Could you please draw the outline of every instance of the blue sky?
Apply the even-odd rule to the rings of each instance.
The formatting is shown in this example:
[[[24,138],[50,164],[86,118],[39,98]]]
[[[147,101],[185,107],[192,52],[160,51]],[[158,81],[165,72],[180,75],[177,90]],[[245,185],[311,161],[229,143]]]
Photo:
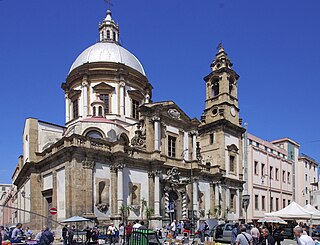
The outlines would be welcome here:
[[[183,0],[164,0],[160,1],[146,0],[114,0],[112,8],[113,16],[120,26],[120,36],[123,46],[136,55],[144,66],[148,78],[154,87],[153,100],[174,100],[191,117],[200,117],[204,106],[205,88],[203,79],[210,71],[210,64],[215,57],[217,45],[221,40],[240,77],[238,85],[239,93],[240,116],[249,124],[249,132],[265,140],[271,140],[283,137],[290,137],[301,144],[301,151],[320,161],[319,101],[320,79],[320,47],[319,16],[320,0],[299,1],[295,0],[203,0],[199,1]],[[0,183],[9,183],[19,155],[22,154],[22,135],[25,118],[32,117],[58,124],[64,124],[64,94],[60,86],[65,79],[72,63],[83,50],[98,40],[98,22],[105,18],[106,6],[104,0],[0,0],[0,37],[1,124],[2,134],[0,138]]]

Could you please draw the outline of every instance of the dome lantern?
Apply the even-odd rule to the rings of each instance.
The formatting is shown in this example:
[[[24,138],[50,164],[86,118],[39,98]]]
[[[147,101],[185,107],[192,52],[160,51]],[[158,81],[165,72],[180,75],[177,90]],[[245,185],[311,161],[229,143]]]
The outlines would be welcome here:
[[[110,10],[107,10],[106,16],[102,23],[99,24],[100,40],[100,42],[113,42],[118,43],[119,37],[119,28],[118,24],[116,24],[112,18],[112,14]]]

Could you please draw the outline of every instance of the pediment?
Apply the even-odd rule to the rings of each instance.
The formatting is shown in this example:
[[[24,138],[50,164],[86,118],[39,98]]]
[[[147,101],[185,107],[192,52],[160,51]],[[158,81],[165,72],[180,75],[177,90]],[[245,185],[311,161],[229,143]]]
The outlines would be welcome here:
[[[142,92],[138,90],[129,90],[128,93],[130,96],[138,99],[141,100],[144,98],[144,94],[142,94]]]
[[[103,82],[102,82],[98,84],[94,86],[93,85],[93,89],[95,93],[110,93],[114,91],[115,89],[115,88]]]

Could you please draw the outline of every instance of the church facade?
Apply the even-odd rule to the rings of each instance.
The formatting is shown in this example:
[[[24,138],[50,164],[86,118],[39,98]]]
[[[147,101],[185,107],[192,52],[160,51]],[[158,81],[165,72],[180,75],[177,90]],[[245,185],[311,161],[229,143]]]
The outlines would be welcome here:
[[[152,101],[153,88],[149,81],[139,60],[127,50],[119,44],[119,27],[112,18],[111,12],[107,11],[106,17],[99,26],[100,41],[83,51],[73,63],[65,81],[61,86],[65,93],[65,116],[66,122],[64,126],[57,125],[32,118],[26,120],[23,136],[23,154],[19,159],[19,163],[13,176],[13,182],[17,187],[17,203],[18,207],[44,216],[18,211],[18,220],[34,229],[40,229],[48,221],[42,217],[48,217],[58,221],[77,215],[93,219],[99,224],[118,223],[125,218],[129,220],[141,219],[149,220],[151,228],[159,227],[173,219],[181,220],[192,219],[196,221],[214,217],[229,220],[238,220],[243,218],[242,205],[243,173],[243,139],[245,131],[241,124],[237,95],[238,75],[232,68],[232,64],[222,46],[218,47],[218,52],[212,64],[210,73],[204,78],[206,87],[205,108],[200,120],[188,116],[172,101],[156,102]],[[51,217],[48,211],[52,207],[57,208],[57,215]]]

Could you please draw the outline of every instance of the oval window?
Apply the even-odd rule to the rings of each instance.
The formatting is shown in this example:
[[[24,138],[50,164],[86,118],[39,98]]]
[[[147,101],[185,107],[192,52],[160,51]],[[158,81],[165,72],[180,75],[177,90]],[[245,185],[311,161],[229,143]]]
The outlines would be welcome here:
[[[85,135],[92,138],[101,139],[103,138],[102,134],[98,131],[96,130],[92,130],[90,131]]]

